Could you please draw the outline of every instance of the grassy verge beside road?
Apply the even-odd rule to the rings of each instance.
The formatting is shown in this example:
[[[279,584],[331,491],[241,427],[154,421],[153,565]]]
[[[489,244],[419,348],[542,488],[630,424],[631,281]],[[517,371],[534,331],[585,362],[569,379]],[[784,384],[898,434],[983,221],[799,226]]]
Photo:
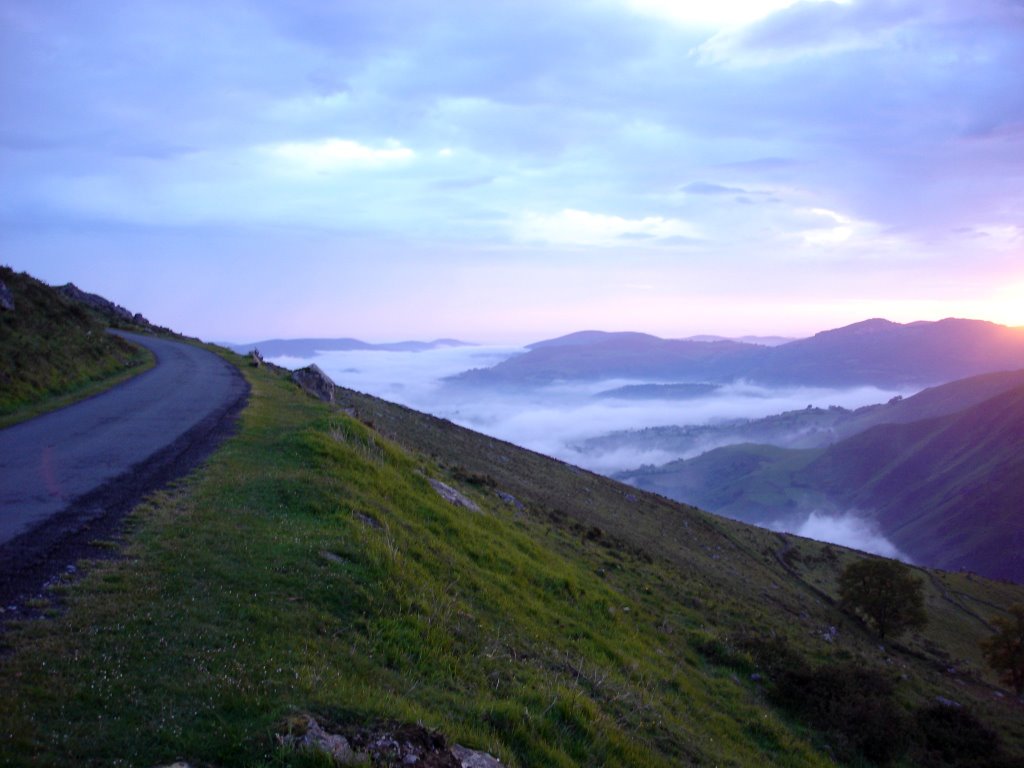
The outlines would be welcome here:
[[[152,367],[154,360],[149,352],[106,332],[106,322],[95,313],[63,296],[30,276],[0,266],[0,279],[13,295],[13,309],[0,310],[0,428],[16,423],[96,394]]]

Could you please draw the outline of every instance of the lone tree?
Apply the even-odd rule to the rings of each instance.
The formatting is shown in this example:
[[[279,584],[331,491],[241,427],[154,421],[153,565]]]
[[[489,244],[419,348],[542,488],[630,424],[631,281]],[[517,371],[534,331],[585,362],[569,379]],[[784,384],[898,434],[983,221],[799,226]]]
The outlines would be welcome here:
[[[907,629],[923,627],[928,621],[924,608],[923,585],[920,579],[914,577],[910,569],[898,561],[876,558],[868,558],[849,564],[839,576],[839,590],[842,607],[865,617],[883,639],[888,635],[898,635]]]
[[[1014,688],[1018,696],[1024,694],[1024,604],[1016,604],[1009,608],[1010,618],[998,617],[992,620],[997,629],[994,635],[980,642],[982,651],[989,665],[1001,674],[1001,679]]]

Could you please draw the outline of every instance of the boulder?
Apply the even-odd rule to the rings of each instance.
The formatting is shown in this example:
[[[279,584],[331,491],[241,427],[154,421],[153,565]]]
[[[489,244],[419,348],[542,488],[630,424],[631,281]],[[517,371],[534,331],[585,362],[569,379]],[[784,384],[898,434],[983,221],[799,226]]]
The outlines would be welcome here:
[[[13,294],[6,284],[0,281],[0,309],[7,311],[14,311],[15,307]]]
[[[461,768],[504,768],[501,761],[486,753],[469,749],[460,745],[456,744],[451,749],[452,754],[460,764]]]
[[[307,716],[303,727],[298,728],[299,733],[290,733],[286,735],[278,735],[278,741],[281,745],[292,747],[300,751],[307,751],[325,754],[335,765],[343,766],[368,765],[370,761],[368,755],[364,753],[357,753],[344,736],[325,731],[313,717]]]
[[[335,384],[317,365],[312,364],[306,367],[293,372],[292,379],[307,393],[325,402],[333,403],[335,395]]]
[[[512,494],[502,491],[497,491],[498,497],[504,502],[512,506],[517,510],[521,511],[525,509],[525,506]]]
[[[447,501],[453,504],[470,510],[476,512],[480,512],[480,508],[477,504],[460,492],[444,483],[435,479],[429,479],[429,483],[439,495]]]
[[[126,323],[135,323],[135,315],[123,307],[97,294],[89,293],[80,289],[72,283],[68,283],[56,289],[67,298],[98,311],[112,321],[118,321]]]

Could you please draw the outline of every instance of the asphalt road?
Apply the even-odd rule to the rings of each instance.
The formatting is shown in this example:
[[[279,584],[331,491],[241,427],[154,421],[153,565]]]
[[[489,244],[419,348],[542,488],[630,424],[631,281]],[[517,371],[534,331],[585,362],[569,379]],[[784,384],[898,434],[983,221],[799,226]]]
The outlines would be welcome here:
[[[10,575],[14,560],[53,558],[53,547],[68,549],[68,538],[78,533],[88,535],[91,525],[120,511],[156,487],[185,472],[208,454],[228,431],[226,424],[244,403],[249,388],[235,368],[211,352],[182,343],[132,334],[121,334],[156,354],[156,367],[97,396],[0,431],[0,579]]]

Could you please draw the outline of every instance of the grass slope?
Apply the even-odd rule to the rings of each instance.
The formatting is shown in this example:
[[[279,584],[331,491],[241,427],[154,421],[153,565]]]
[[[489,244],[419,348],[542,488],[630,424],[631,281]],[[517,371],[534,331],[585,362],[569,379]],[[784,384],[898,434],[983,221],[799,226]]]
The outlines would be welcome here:
[[[927,574],[927,603],[932,622],[926,632],[886,649],[832,605],[837,569],[855,554],[731,523],[415,412],[355,393],[339,391],[346,412],[304,397],[287,379],[265,369],[246,369],[254,389],[239,432],[196,476],[142,505],[132,516],[122,558],[90,564],[80,582],[55,589],[52,618],[9,626],[0,663],[0,759],[11,765],[155,765],[183,758],[202,766],[315,764],[278,746],[273,736],[290,714],[311,711],[336,731],[378,722],[424,723],[467,745],[487,750],[512,766],[829,765],[828,749],[844,755],[842,739],[773,703],[772,675],[757,643],[814,665],[852,663],[893,680],[896,708],[909,722],[939,695],[956,699],[999,735],[1007,752],[1021,754],[1024,741],[1021,708],[995,687],[978,654],[977,641],[989,633],[985,618],[1024,598],[1024,589],[947,574]],[[442,500],[428,479],[452,484],[479,505],[478,513]]]
[[[149,353],[105,332],[106,324],[97,314],[59,294],[56,290],[25,274],[0,265],[0,279],[12,292],[15,310],[0,310],[0,427],[90,395],[144,369],[153,360]]]

